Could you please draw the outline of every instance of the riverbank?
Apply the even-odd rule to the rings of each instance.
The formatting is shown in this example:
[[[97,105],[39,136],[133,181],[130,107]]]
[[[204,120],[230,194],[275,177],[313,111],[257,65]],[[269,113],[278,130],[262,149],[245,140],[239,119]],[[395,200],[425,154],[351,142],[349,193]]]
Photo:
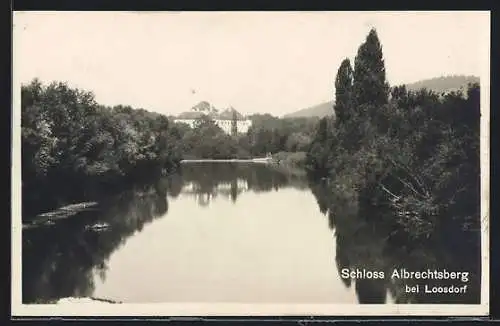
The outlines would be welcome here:
[[[40,214],[37,215],[28,221],[23,221],[23,229],[27,228],[36,227],[42,225],[50,225],[54,223],[58,220],[68,218],[82,212],[89,211],[94,211],[98,209],[98,202],[83,202],[81,203],[72,204],[61,207],[49,212]]]
[[[306,153],[304,152],[278,152],[270,157],[247,159],[184,159],[179,162],[182,164],[207,163],[255,163],[268,165],[274,169],[289,174],[299,175],[301,176],[306,175],[305,167]]]
[[[305,166],[306,152],[278,152],[272,156],[272,160],[270,164],[271,167],[276,170],[284,173],[293,175],[295,176],[304,177],[307,175],[307,171],[305,170]]]
[[[252,159],[185,159],[180,161],[181,164],[192,163],[270,163],[272,160],[272,158],[256,158]]]
[[[304,168],[305,166],[306,156],[306,152],[279,152],[273,155],[272,156],[272,163],[277,164],[281,166],[284,166],[296,168]]]

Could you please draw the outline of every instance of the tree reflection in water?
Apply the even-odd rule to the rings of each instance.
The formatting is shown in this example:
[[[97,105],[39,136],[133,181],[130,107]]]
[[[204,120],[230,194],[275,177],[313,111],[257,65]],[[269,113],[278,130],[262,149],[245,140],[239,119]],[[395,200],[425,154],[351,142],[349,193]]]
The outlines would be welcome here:
[[[101,279],[105,279],[107,267],[107,262],[111,254],[121,246],[129,236],[141,231],[145,225],[166,214],[168,210],[167,191],[171,185],[165,177],[154,184],[136,188],[126,191],[115,197],[104,200],[100,205],[97,212],[93,211],[81,213],[66,219],[58,221],[55,225],[37,227],[23,230],[23,303],[51,302],[64,297],[91,297],[94,290],[94,275],[98,275]],[[87,226],[102,222],[110,226],[103,230],[89,229]]]
[[[224,163],[194,163],[184,165],[179,173],[170,177],[177,180],[176,186],[179,192],[186,194],[191,194],[197,201],[200,206],[207,207],[213,199],[222,196],[229,199],[234,203],[240,195],[246,191],[261,192],[275,191],[284,187],[293,187],[299,189],[307,189],[307,179],[305,175],[289,173],[289,171],[270,168],[266,165],[260,164]]]
[[[209,200],[198,204],[209,205],[210,199],[222,194],[234,202],[243,191],[253,191],[257,192],[268,191],[281,187],[289,186],[307,189],[307,181],[303,178],[258,165],[196,164],[184,166],[178,173],[161,178],[153,184],[133,188],[116,196],[102,200],[97,211],[86,211],[59,221],[53,225],[41,226],[23,230],[23,303],[36,303],[51,302],[64,297],[91,297],[95,288],[94,280],[96,276],[104,280],[106,276],[107,263],[112,253],[121,247],[129,237],[142,230],[145,225],[160,217],[165,216],[168,210],[167,196],[175,199],[182,193],[192,191],[193,195]],[[89,225],[93,225],[99,223],[110,225],[104,230],[87,229]]]
[[[347,196],[346,191],[329,192],[326,184],[308,182],[305,176],[288,173],[257,164],[195,164],[183,166],[180,172],[160,179],[153,184],[126,191],[120,195],[101,201],[98,211],[83,212],[49,226],[43,226],[23,230],[23,303],[48,302],[64,297],[93,296],[95,276],[105,280],[109,257],[133,234],[141,231],[146,224],[167,214],[168,208],[167,197],[174,199],[181,194],[192,194],[195,198],[204,197],[209,200],[199,204],[208,204],[219,195],[235,203],[245,191],[258,192],[269,192],[281,187],[292,187],[306,190],[310,188],[316,199],[320,210],[327,218],[330,228],[335,235],[336,248],[335,263],[339,274],[331,277],[339,277],[342,269],[361,269],[386,273],[383,280],[362,280],[342,279],[344,286],[354,288],[360,303],[384,303],[389,300],[399,303],[479,303],[480,293],[480,255],[478,247],[447,241],[455,236],[450,230],[449,237],[418,244],[409,244],[394,235],[389,213]],[[467,271],[471,273],[466,294],[447,295],[422,293],[406,293],[405,287],[417,284],[440,285],[459,284],[455,281],[444,281],[390,280],[392,270],[400,268],[412,271],[432,269],[454,271]],[[96,223],[107,223],[109,228],[99,231],[86,228]]]
[[[330,227],[335,234],[336,242],[336,263],[339,276],[343,269],[385,272],[385,279],[342,279],[346,287],[352,287],[354,282],[359,303],[370,303],[379,304],[386,303],[389,293],[395,303],[441,303],[480,304],[480,233],[474,247],[467,243],[458,248],[455,240],[453,244],[454,250],[450,249],[449,241],[460,236],[451,233],[442,238],[428,241],[424,243],[410,243],[395,236],[394,227],[391,223],[390,213],[379,207],[371,207],[355,198],[350,198],[343,192],[332,193],[326,183],[310,181],[310,187],[317,201],[320,211],[328,218]],[[465,284],[458,280],[438,280],[390,279],[394,270],[403,268],[408,271],[443,270],[452,271],[469,272],[469,280]],[[424,293],[424,286],[461,286],[467,284],[466,294],[440,294]],[[410,286],[419,285],[420,293],[406,293],[406,286]]]

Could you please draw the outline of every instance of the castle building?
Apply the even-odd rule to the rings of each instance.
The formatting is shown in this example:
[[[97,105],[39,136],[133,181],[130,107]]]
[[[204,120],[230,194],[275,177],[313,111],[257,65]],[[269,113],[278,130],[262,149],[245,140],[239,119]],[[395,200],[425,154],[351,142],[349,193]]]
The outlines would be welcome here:
[[[196,127],[197,120],[204,116],[207,116],[211,118],[217,126],[221,128],[226,134],[233,134],[233,123],[236,122],[236,127],[237,133],[246,133],[252,125],[252,121],[246,118],[240,113],[233,108],[224,109],[221,113],[207,102],[201,102],[189,111],[179,114],[174,121],[180,123],[184,123],[188,125],[192,128]]]

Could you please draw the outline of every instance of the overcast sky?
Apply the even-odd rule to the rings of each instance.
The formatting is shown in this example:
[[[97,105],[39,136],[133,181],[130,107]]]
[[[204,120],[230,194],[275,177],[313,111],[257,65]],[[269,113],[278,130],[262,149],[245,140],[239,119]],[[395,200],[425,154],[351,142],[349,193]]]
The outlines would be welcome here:
[[[478,12],[420,13],[346,12],[185,12],[71,12],[14,13],[14,75],[23,82],[28,82],[36,76],[44,82],[65,81],[74,86],[93,91],[98,102],[109,105],[125,104],[167,114],[175,114],[187,110],[201,100],[206,100],[219,108],[231,105],[242,113],[265,112],[281,115],[333,99],[335,74],[342,60],[347,57],[353,61],[357,50],[372,27],[376,28],[383,47],[388,81],[393,85],[449,74],[483,75],[484,55],[489,55],[489,14]]]

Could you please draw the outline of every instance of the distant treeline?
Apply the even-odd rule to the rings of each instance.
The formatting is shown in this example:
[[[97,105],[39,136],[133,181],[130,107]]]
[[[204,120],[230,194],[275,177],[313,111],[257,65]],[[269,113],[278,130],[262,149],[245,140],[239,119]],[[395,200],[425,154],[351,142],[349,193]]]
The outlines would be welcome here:
[[[387,82],[381,44],[375,30],[371,30],[365,41],[359,48],[352,68],[350,60],[346,58],[339,67],[335,82],[336,101],[334,108],[336,118],[325,117],[320,121],[313,141],[307,154],[306,165],[312,176],[328,180],[332,196],[342,196],[364,207],[376,207],[368,217],[392,226],[392,237],[415,240],[444,238],[449,235],[465,246],[477,246],[480,224],[480,90],[478,84],[470,84],[466,94],[454,92],[443,95],[426,90],[408,91],[404,86],[390,87]],[[377,214],[383,210],[392,214]]]
[[[183,123],[175,123],[172,130],[173,135],[179,141],[177,150],[182,153],[184,158],[212,158],[217,159],[263,157],[269,153],[274,154],[280,152],[306,152],[313,138],[319,118],[289,118],[283,119],[267,114],[256,114],[249,117],[252,121],[252,125],[248,131],[242,134],[235,131],[228,135],[208,117],[201,117],[194,129]]]
[[[207,117],[201,118],[196,128],[169,120],[165,115],[121,105],[112,107],[99,105],[91,92],[69,87],[66,83],[54,82],[45,86],[37,79],[22,87],[22,177],[24,215],[30,215],[74,201],[98,199],[128,185],[156,177],[161,173],[168,173],[176,168],[182,158],[210,158],[219,159],[261,157],[270,153],[307,151],[315,132],[318,118],[279,119],[268,114],[252,115],[253,126],[243,135],[236,130],[230,135],[226,133]]]

